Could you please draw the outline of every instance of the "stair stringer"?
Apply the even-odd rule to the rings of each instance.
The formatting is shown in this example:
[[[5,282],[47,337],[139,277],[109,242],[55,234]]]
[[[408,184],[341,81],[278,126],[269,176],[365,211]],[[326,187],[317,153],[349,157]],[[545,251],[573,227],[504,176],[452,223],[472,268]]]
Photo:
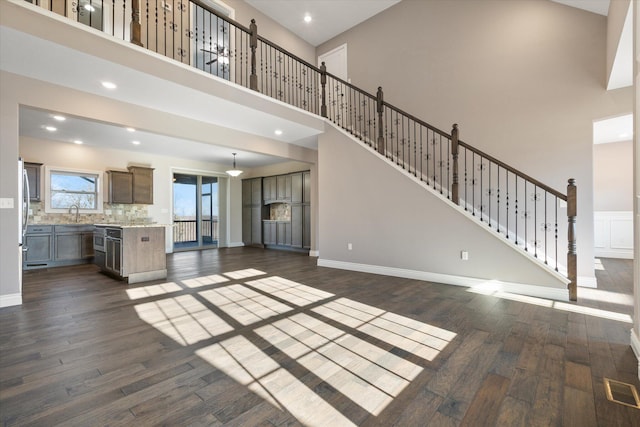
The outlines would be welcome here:
[[[498,291],[563,300],[568,300],[567,278],[547,266],[539,259],[519,248],[494,229],[489,227],[418,178],[349,133],[327,120],[324,133],[319,136],[318,147],[319,203],[319,253],[318,265],[479,288],[489,292]],[[464,249],[470,253],[470,261],[461,261],[460,254]],[[347,243],[352,243],[353,250],[347,250]]]

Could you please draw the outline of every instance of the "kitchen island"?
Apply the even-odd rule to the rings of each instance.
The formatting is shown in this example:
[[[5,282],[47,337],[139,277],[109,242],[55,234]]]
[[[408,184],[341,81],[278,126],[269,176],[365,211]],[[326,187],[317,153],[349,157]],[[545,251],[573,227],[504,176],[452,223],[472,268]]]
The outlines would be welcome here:
[[[131,225],[117,224],[96,224],[96,230],[94,238],[95,262],[103,272],[120,279],[126,280],[129,284],[158,279],[167,278],[165,244],[165,226],[156,224],[135,224]]]

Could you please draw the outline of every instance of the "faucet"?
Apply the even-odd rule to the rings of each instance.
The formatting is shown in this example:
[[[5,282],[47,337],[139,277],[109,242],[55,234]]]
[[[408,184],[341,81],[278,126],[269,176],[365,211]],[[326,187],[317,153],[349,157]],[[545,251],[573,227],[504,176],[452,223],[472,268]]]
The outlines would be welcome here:
[[[75,204],[74,204],[69,207],[69,213],[71,214],[74,207],[76,212],[75,218],[75,222],[78,223],[79,207],[79,205]]]

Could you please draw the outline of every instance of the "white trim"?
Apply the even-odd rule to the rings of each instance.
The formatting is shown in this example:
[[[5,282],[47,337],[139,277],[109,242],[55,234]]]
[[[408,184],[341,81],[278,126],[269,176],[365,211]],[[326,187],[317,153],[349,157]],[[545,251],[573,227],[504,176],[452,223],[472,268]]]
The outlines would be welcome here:
[[[522,295],[544,298],[553,300],[568,301],[568,290],[561,288],[555,288],[533,285],[482,279],[437,273],[396,268],[322,259],[318,259],[317,266],[383,275],[387,276],[398,277],[473,288],[490,283],[493,290]]]
[[[596,248],[594,253],[595,257],[600,258],[606,258],[627,259],[634,259],[633,250],[625,251],[601,251]]]
[[[241,247],[245,246],[243,242],[230,242],[227,247]]]
[[[12,306],[21,305],[22,303],[22,296],[19,292],[14,294],[0,295],[0,308]]]
[[[595,277],[583,276],[578,276],[577,280],[578,284],[578,287],[593,288],[597,288],[597,278]]]
[[[69,208],[61,209],[57,208],[55,209],[51,207],[51,172],[65,172],[78,174],[97,175],[96,192],[96,209],[79,209],[79,214],[103,214],[103,209],[104,197],[106,186],[106,181],[103,181],[104,175],[102,171],[53,166],[45,165],[44,188],[44,209],[45,213],[70,213]]]
[[[526,258],[541,269],[553,276],[558,280],[568,285],[570,281],[567,277],[545,264],[542,258],[536,258],[532,252],[522,250],[522,246],[517,246],[502,233],[497,232],[496,227],[489,227],[487,222],[480,222],[474,217],[470,211],[466,211],[463,206],[457,205],[447,198],[446,194],[441,194],[424,181],[419,181],[409,170],[403,169],[399,169],[395,163],[390,159],[386,157],[381,157],[373,147],[363,143],[345,130],[333,123],[329,119],[325,118],[325,123],[334,127],[335,130],[350,138],[381,161],[385,162],[394,168],[394,170],[410,179],[411,181],[420,186],[442,201],[448,206],[463,215],[483,230],[506,245],[514,250],[514,252]],[[566,272],[566,266],[559,264],[560,271]]]
[[[635,333],[634,329],[631,329],[630,334],[630,344],[633,351],[638,361],[638,377],[640,380],[640,337]]]
[[[309,256],[312,257],[318,257],[320,256],[320,252],[316,250],[310,250],[309,252]]]

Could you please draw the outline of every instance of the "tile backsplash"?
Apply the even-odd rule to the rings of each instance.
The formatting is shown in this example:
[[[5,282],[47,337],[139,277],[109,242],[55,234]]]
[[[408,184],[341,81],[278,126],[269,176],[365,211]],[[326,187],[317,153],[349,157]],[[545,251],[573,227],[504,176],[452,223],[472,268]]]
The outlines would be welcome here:
[[[153,221],[148,214],[147,205],[123,204],[115,204],[103,203],[103,213],[97,214],[92,214],[80,213],[78,216],[78,223],[85,224],[116,223],[127,224],[145,224]],[[68,224],[77,222],[75,213],[46,213],[42,202],[31,202],[30,208],[33,214],[29,216],[29,224]]]
[[[285,221],[291,221],[291,205],[284,203],[276,203],[270,205],[270,220]]]

